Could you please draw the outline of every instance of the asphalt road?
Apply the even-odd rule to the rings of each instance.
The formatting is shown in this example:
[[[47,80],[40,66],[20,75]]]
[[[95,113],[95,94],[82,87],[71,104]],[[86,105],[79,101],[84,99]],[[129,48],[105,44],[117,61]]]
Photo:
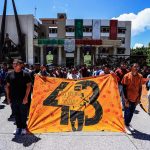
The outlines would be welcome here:
[[[0,150],[22,150],[26,149],[33,150],[84,150],[135,150],[150,150],[150,116],[143,111],[140,107],[137,107],[137,109],[134,115],[132,122],[133,127],[137,130],[130,136],[124,133],[101,132],[78,132],[72,133],[74,132],[66,133],[57,133],[41,134],[31,135],[19,136],[15,138],[13,134],[12,134],[15,129],[14,121],[8,121],[8,117],[9,117],[11,112],[10,110],[10,106],[6,105],[2,103],[2,102],[4,98],[3,96],[0,101]]]

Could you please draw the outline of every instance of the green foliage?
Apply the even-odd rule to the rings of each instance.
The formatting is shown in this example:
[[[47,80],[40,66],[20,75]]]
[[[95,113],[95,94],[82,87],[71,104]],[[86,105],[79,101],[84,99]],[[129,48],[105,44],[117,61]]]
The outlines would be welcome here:
[[[149,42],[148,47],[144,47],[144,46],[140,48],[132,49],[131,50],[131,57],[136,57],[136,60],[141,61],[138,59],[142,59],[142,62],[144,59],[145,63],[144,61],[143,64],[140,65],[146,65],[150,66],[150,44]]]

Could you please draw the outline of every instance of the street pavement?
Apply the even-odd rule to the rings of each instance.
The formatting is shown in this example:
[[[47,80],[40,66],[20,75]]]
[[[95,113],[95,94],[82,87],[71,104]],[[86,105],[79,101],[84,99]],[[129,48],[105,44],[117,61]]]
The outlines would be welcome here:
[[[130,136],[124,133],[102,132],[77,132],[57,133],[40,134],[32,135],[26,135],[22,136],[14,137],[13,132],[15,129],[14,121],[8,121],[8,117],[9,117],[11,112],[10,110],[10,106],[6,105],[2,103],[2,102],[4,98],[3,96],[0,101],[0,150],[25,150],[23,149],[32,150],[150,150],[150,116],[147,114],[138,106],[136,111],[135,112],[132,122],[132,126],[136,129],[134,133]]]

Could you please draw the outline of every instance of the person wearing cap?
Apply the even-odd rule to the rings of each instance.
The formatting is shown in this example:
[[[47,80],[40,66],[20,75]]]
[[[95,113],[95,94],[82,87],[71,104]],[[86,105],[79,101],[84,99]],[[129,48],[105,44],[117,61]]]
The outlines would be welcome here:
[[[31,79],[28,73],[22,70],[23,62],[20,60],[17,59],[13,61],[13,71],[9,72],[6,78],[6,91],[7,99],[8,103],[12,105],[13,112],[15,113],[15,119],[17,128],[16,129],[14,133],[16,135],[20,134],[23,135],[27,133],[26,129],[27,125],[26,125],[28,109],[28,97],[30,92],[31,86]]]

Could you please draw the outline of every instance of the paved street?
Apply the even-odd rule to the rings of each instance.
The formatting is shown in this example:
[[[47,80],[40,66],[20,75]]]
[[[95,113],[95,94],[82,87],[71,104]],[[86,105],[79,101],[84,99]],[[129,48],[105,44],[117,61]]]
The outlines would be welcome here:
[[[0,125],[0,150],[21,150],[25,149],[34,150],[53,150],[53,149],[57,150],[61,149],[62,150],[104,150],[102,149],[109,150],[150,150],[150,116],[149,116],[139,107],[137,107],[132,123],[133,127],[136,129],[135,134],[134,132],[132,136],[127,135],[123,133],[99,132],[87,132],[65,133],[54,133],[44,134],[30,135],[20,136],[16,138],[14,138],[13,131],[15,130],[15,126],[13,121],[8,121],[7,118],[9,117],[10,113],[10,108],[8,105],[2,104],[4,97],[2,97],[0,101],[0,120],[1,118]]]

